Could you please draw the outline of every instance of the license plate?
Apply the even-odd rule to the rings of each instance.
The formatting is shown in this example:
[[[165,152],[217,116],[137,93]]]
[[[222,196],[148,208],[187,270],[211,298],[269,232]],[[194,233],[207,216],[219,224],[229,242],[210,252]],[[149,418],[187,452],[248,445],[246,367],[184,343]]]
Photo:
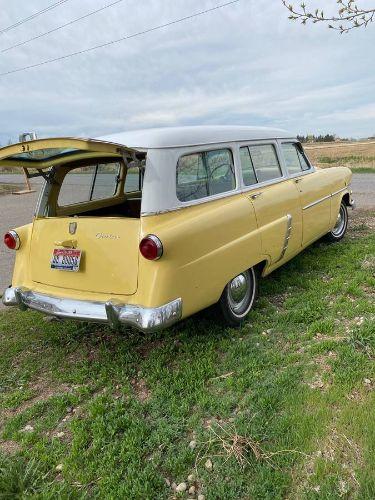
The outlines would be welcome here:
[[[82,251],[75,249],[54,249],[53,254],[51,261],[51,269],[70,271],[75,272],[79,271],[81,257]]]

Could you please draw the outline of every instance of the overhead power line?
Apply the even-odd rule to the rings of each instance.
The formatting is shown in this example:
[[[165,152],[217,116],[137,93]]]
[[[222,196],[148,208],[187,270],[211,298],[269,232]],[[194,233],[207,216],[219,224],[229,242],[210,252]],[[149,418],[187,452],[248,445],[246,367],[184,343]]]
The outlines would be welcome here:
[[[62,0],[50,5],[43,9],[25,18],[20,20],[13,24],[5,28],[1,29],[0,30],[0,35],[5,33],[41,15],[65,3],[70,0]]]
[[[79,55],[102,48],[130,39],[149,33],[189,20],[234,4],[239,2],[241,0],[233,0],[228,2],[212,7],[175,20],[140,31],[108,42],[85,49],[54,58],[45,60],[37,63],[8,71],[0,73],[0,77],[38,67]]]
[[[1,50],[0,52],[3,53],[24,45],[35,40],[43,37],[62,29],[73,24],[89,17],[100,12],[121,2],[125,0],[116,0],[116,1],[88,13],[72,20],[64,24],[45,32],[26,40],[13,45]]]

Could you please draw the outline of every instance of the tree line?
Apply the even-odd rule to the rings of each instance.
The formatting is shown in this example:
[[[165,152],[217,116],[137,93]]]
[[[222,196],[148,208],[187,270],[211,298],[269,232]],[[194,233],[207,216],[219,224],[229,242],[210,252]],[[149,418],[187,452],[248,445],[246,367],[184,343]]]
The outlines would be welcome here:
[[[334,142],[336,138],[336,134],[329,134],[321,135],[323,134],[318,135],[312,134],[307,134],[306,136],[302,135],[297,135],[298,140],[301,142]]]

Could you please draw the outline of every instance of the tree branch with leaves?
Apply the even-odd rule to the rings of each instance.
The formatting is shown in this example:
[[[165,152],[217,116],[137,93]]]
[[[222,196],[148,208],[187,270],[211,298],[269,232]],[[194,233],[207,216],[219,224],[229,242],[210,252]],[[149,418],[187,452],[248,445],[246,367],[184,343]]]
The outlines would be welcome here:
[[[326,15],[322,9],[318,8],[314,10],[310,10],[307,5],[303,2],[297,7],[284,0],[281,1],[290,12],[289,19],[300,22],[305,25],[309,22],[316,23],[329,23],[328,28],[339,31],[341,34],[346,33],[353,29],[362,27],[366,28],[370,23],[375,22],[375,8],[366,10],[359,7],[357,0],[337,0],[337,12],[332,15]]]

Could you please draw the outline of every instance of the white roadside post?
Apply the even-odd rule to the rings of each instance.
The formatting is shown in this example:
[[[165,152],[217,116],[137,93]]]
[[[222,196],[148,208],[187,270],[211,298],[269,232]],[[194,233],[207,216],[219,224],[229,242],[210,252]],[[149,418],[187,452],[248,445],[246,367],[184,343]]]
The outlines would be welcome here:
[[[31,188],[31,184],[30,181],[28,177],[26,168],[23,168],[24,175],[27,188],[23,190],[12,192],[12,194],[17,195],[29,194],[34,192],[36,191]],[[19,142],[24,142],[37,139],[37,134],[34,132],[28,132],[30,133],[26,133],[20,134],[19,138]]]

